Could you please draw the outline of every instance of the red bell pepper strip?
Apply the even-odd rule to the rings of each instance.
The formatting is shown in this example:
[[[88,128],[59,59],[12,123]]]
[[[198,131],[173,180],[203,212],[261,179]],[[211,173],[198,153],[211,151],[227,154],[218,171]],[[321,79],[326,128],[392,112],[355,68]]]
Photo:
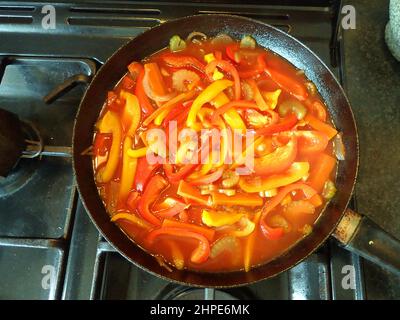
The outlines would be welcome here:
[[[309,154],[323,151],[327,147],[329,140],[328,136],[324,132],[314,131],[306,131],[298,130],[294,132],[298,139],[299,154],[305,155]]]
[[[307,99],[308,94],[305,86],[301,83],[292,77],[273,69],[269,67],[266,67],[265,70],[274,82],[278,84],[281,88],[289,93],[301,101],[303,101]]]
[[[278,132],[287,131],[291,129],[295,126],[298,121],[298,120],[295,114],[291,113],[291,114],[287,115],[281,122],[273,124],[263,128],[256,130],[255,134],[256,136],[265,135],[271,135]]]
[[[167,185],[167,181],[160,175],[154,175],[150,180],[147,186],[144,191],[142,196],[138,204],[138,210],[141,216],[146,220],[154,225],[161,226],[161,222],[150,210],[150,206],[158,197],[160,193]]]
[[[221,107],[215,110],[212,115],[211,118],[211,122],[214,123],[218,122],[219,117],[225,113],[232,108],[243,108],[250,109],[248,108],[255,109],[260,109],[256,103],[250,101],[242,100],[238,100],[236,101],[232,101],[225,104]],[[271,118],[271,124],[273,124],[277,122],[279,118],[279,115],[275,112],[271,110],[268,109],[263,111],[269,114]]]
[[[207,227],[201,226],[195,224],[183,222],[175,220],[169,219],[164,219],[162,225],[163,228],[175,228],[183,230],[185,230],[197,233],[202,235],[209,241],[213,241],[215,234],[215,230]]]
[[[279,147],[272,152],[268,154],[258,158],[254,158],[254,173],[258,175],[268,175],[274,173],[278,173],[283,171],[290,167],[296,157],[297,153],[297,141],[296,137],[292,137],[286,145]]]
[[[151,114],[154,110],[154,108],[146,94],[143,87],[143,79],[145,75],[144,67],[139,63],[138,62],[134,62],[127,67],[132,75],[133,72],[136,76],[137,74],[136,83],[135,92],[134,92],[137,97],[139,101],[140,106],[144,114],[147,115]]]
[[[135,81],[131,78],[132,77],[128,74],[124,76],[121,82],[121,84],[122,88],[128,91],[132,91],[131,90],[135,85]]]
[[[295,183],[285,187],[280,190],[276,196],[272,198],[270,202],[266,203],[262,210],[262,213],[260,221],[260,226],[263,233],[266,238],[273,240],[279,238],[284,234],[284,230],[282,227],[276,228],[269,227],[265,222],[265,218],[276,206],[280,204],[287,194],[293,191],[298,189],[302,190],[307,199],[309,199],[317,193],[317,191],[308,185],[304,183]]]
[[[151,244],[161,235],[166,235],[178,237],[189,238],[195,239],[199,241],[198,247],[192,252],[191,257],[191,261],[194,263],[200,263],[204,262],[208,259],[210,252],[210,246],[208,241],[203,235],[193,232],[185,230],[178,228],[160,228],[150,232],[147,237],[147,241]]]
[[[167,163],[163,165],[164,171],[168,179],[171,183],[176,183],[183,179],[193,172],[199,165],[200,164],[187,164],[185,165],[176,172],[173,172],[173,165],[169,163]]]
[[[225,60],[219,60],[215,59],[208,64],[205,69],[205,72],[211,81],[213,80],[212,76],[214,71],[217,67],[230,74],[234,80],[235,99],[238,100],[241,98],[241,89],[240,78],[238,72],[234,66],[229,62]]]
[[[194,68],[203,73],[205,68],[205,65],[197,59],[191,56],[172,54],[166,54],[162,56],[163,61],[168,65],[175,68],[179,68],[190,67]]]
[[[240,61],[240,57],[236,54],[239,49],[239,45],[238,43],[234,43],[229,45],[226,47],[226,54],[230,60],[236,63],[239,63]]]
[[[310,114],[307,114],[304,119],[313,129],[326,133],[329,139],[331,139],[337,134],[337,130],[327,123],[324,122],[315,117]]]
[[[186,119],[188,112],[189,114],[190,106],[192,105],[193,101],[189,101],[181,104],[176,105],[168,114],[164,119],[162,124],[164,128],[167,128],[168,124],[171,120],[176,120],[178,124],[182,122],[182,120]]]
[[[121,99],[120,100],[118,96],[114,91],[110,91],[107,93],[107,97],[106,104],[108,109],[110,110],[118,113],[121,109],[123,106]]]
[[[322,191],[326,181],[328,180],[331,174],[337,163],[336,159],[324,153],[323,153],[318,156],[310,173],[307,183],[320,193]]]
[[[167,197],[164,201],[160,203],[153,206],[153,211],[159,216],[164,218],[168,217],[172,217],[180,213],[190,206],[182,201],[172,197]]]
[[[155,170],[159,168],[162,165],[158,163],[154,164],[149,164],[146,157],[142,157],[138,159],[138,163],[134,182],[134,185],[137,191],[142,192],[150,178],[153,174]]]
[[[112,140],[112,134],[110,133],[103,133],[97,132],[95,136],[94,142],[93,145],[93,151],[95,156],[105,156],[110,149],[111,148]]]
[[[214,182],[221,178],[222,175],[225,168],[221,167],[214,172],[189,181],[190,184],[193,185],[200,185],[209,184]]]

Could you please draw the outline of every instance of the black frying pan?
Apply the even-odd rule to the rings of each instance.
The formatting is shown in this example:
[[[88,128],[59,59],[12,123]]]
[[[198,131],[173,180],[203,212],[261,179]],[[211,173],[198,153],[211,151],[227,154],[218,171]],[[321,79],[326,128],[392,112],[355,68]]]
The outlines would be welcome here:
[[[346,209],[353,190],[357,173],[359,152],[357,131],[351,108],[343,90],[333,75],[320,59],[300,42],[283,32],[271,26],[251,19],[227,15],[200,15],[173,20],[151,29],[138,36],[116,51],[101,68],[94,78],[87,90],[81,103],[76,119],[73,138],[73,163],[79,191],[83,202],[92,220],[105,238],[125,257],[134,264],[155,275],[187,285],[211,287],[226,287],[242,285],[271,277],[292,267],[304,259],[313,252],[332,234],[349,248],[398,272],[400,268],[400,247],[399,243],[365,218],[351,211]],[[277,53],[305,72],[307,77],[314,82],[326,104],[336,127],[342,133],[346,154],[345,160],[339,162],[336,183],[338,191],[316,223],[313,232],[298,244],[282,255],[270,262],[255,268],[248,272],[210,273],[203,273],[184,270],[169,272],[164,268],[150,255],[132,243],[115,224],[111,222],[99,196],[95,184],[91,157],[80,155],[92,142],[94,125],[98,117],[105,99],[107,91],[112,89],[126,71],[127,65],[134,60],[138,61],[168,45],[169,38],[177,33],[183,38],[193,31],[200,31],[212,37],[221,32],[238,39],[247,34],[252,35],[260,45]]]

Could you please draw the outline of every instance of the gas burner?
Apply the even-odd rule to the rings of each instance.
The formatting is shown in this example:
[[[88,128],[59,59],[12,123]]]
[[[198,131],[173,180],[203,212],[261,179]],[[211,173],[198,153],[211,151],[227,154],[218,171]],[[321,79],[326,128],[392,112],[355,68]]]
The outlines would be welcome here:
[[[171,300],[237,300],[238,298],[226,292],[220,290],[214,289],[202,289],[196,288],[178,287],[173,288],[175,289],[170,290],[167,294],[162,297],[162,299]]]

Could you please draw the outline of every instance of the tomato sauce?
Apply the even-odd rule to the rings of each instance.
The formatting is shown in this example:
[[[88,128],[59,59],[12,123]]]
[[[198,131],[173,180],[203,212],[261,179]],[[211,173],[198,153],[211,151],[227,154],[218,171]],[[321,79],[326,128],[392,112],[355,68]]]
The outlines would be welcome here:
[[[313,225],[334,193],[336,163],[331,142],[335,132],[323,101],[314,86],[301,71],[273,52],[261,47],[241,48],[239,42],[217,43],[211,39],[187,43],[185,48],[176,53],[166,48],[146,58],[137,67],[145,66],[143,83],[138,83],[138,74],[128,72],[109,95],[95,128],[94,150],[106,150],[105,154],[95,153],[93,160],[96,182],[100,196],[110,216],[126,235],[138,246],[174,267],[207,272],[246,270],[274,259],[294,245],[301,245],[301,240],[312,232]],[[142,166],[140,159],[149,150],[148,129],[159,128],[166,132],[168,122],[162,123],[169,113],[175,112],[178,123],[178,132],[188,127],[190,113],[200,94],[206,93],[212,83],[229,80],[231,84],[220,92],[225,96],[222,105],[235,100],[234,72],[240,74],[241,101],[251,102],[254,106],[252,113],[241,107],[234,107],[224,113],[218,124],[228,128],[244,124],[247,130],[255,132],[255,155],[259,165],[266,168],[256,168],[258,175],[238,176],[235,169],[244,163],[213,165],[207,171],[204,163],[195,166],[186,174],[181,174],[187,165],[180,162],[171,164],[171,171],[163,164]],[[218,98],[216,94],[205,99],[195,116],[195,124],[203,128],[219,127],[211,120]],[[143,124],[150,115],[143,112],[142,101],[136,100],[137,85],[144,92],[155,110],[168,110],[158,121],[156,117],[147,124]],[[286,194],[274,207],[270,207],[286,187],[295,184],[301,187]],[[206,75],[210,63],[216,59],[228,65],[229,70],[219,66]],[[254,81],[268,110],[263,110],[249,79]],[[232,204],[215,205],[219,194],[228,199],[235,199]],[[169,101],[189,92],[194,92],[168,109]],[[294,114],[295,123],[286,128],[281,126]],[[124,148],[124,142],[129,135],[131,154]],[[130,126],[139,115],[140,119],[134,131],[130,132]],[[240,196],[251,198],[257,205],[250,206]],[[225,117],[226,113],[236,111],[236,119]],[[264,134],[266,128],[274,126],[276,132]],[[107,139],[96,139],[96,134],[109,134]],[[196,58],[196,64],[185,61],[183,57]],[[163,154],[158,150],[158,156],[167,161],[168,153]],[[175,226],[165,227],[165,220],[173,221]],[[228,55],[228,45],[234,51],[234,57]],[[308,197],[304,185],[314,191]],[[177,71],[189,78],[179,80]],[[262,191],[262,185],[276,187]],[[195,225],[201,229],[193,229],[186,224]],[[114,145],[114,150],[109,138],[111,134]],[[303,175],[294,178],[302,169]],[[162,87],[162,96],[156,89]],[[142,191],[137,180],[145,187]],[[178,150],[184,143],[176,144]],[[124,184],[129,192],[124,194]],[[252,77],[244,77],[253,72]]]

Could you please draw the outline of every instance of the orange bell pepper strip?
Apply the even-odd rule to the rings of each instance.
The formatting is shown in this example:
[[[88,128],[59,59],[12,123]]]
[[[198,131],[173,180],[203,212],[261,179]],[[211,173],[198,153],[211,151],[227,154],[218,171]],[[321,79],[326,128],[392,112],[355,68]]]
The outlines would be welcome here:
[[[330,125],[324,122],[323,122],[310,114],[307,114],[304,119],[310,126],[316,130],[323,132],[328,136],[329,140],[333,138],[337,134],[337,130]]]
[[[219,227],[228,225],[232,225],[240,221],[240,219],[246,215],[242,213],[241,213],[222,211],[206,210],[202,210],[202,222],[206,225],[210,227]]]
[[[246,272],[250,270],[251,264],[251,258],[253,255],[254,244],[257,236],[257,232],[252,232],[248,237],[245,245],[244,258],[244,268]],[[260,210],[258,211],[257,211],[253,219],[253,223],[257,226],[259,222],[261,217],[261,210]]]
[[[139,101],[140,106],[144,114],[147,115],[151,114],[154,110],[154,108],[146,94],[143,87],[143,79],[145,75],[145,72],[143,67],[140,63],[136,62],[132,62],[128,67],[128,69],[131,74],[136,76],[136,84],[134,94],[135,94]]]
[[[298,141],[298,153],[302,155],[306,155],[310,154],[324,151],[329,143],[329,139],[326,133],[320,131],[310,130],[295,130],[297,131],[282,132],[279,136],[285,136],[289,137],[293,135],[297,137]]]
[[[247,82],[250,86],[253,92],[253,96],[256,103],[260,110],[262,111],[270,109],[268,105],[265,101],[254,79],[248,79]]]
[[[162,96],[166,94],[167,92],[164,81],[157,63],[145,63],[144,66],[145,73],[147,74],[149,82],[149,84],[152,90],[157,95]]]
[[[119,201],[125,201],[134,184],[134,179],[136,174],[137,162],[137,158],[133,158],[128,155],[128,151],[131,147],[133,143],[133,139],[129,136],[126,136],[123,145],[122,167],[122,171],[120,180]]]
[[[180,238],[190,238],[195,239],[199,241],[199,246],[192,252],[190,260],[194,263],[201,263],[205,262],[208,258],[210,254],[210,246],[208,240],[204,236],[200,234],[195,232],[189,231],[179,228],[163,227],[159,229],[154,230],[149,233],[146,239],[151,245],[159,236],[163,235],[174,236]]]
[[[233,82],[225,79],[217,80],[212,83],[199,94],[193,102],[191,107],[186,121],[186,125],[191,128],[195,128],[196,118],[198,113],[201,108],[204,104],[209,102],[214,99],[217,95],[227,88],[233,85]]]
[[[283,171],[290,167],[296,157],[297,153],[297,137],[292,137],[286,145],[276,148],[273,152],[258,158],[254,158],[254,173],[258,175],[268,175],[274,173],[278,173]]]
[[[236,194],[232,196],[228,196],[224,194],[214,191],[210,192],[210,193],[212,197],[212,202],[213,206],[217,206],[222,205],[228,206],[237,205],[242,206],[253,207],[262,206],[263,202],[263,198],[261,197],[257,194],[252,194],[236,193]]]
[[[278,84],[279,87],[286,91],[293,96],[301,101],[307,100],[308,95],[307,90],[304,84],[292,77],[274,69],[266,66],[265,70],[266,72],[274,82]]]
[[[196,188],[183,180],[181,180],[178,187],[177,194],[184,198],[189,200],[193,200],[196,203],[210,207],[211,205],[211,198],[205,195],[201,195],[200,191]]]
[[[244,191],[250,193],[256,193],[264,191],[269,190],[288,185],[297,181],[301,179],[306,176],[309,172],[310,167],[308,162],[294,162],[287,171],[264,178],[254,177],[244,178],[246,177],[241,177],[239,181],[239,187]]]
[[[103,118],[101,120],[99,125],[99,129],[100,133],[112,133],[112,142],[107,161],[104,167],[100,169],[97,176],[100,182],[104,183],[108,182],[112,179],[117,168],[119,162],[119,158],[121,143],[122,130],[118,115],[111,111],[107,111]]]
[[[122,114],[122,123],[125,131],[127,135],[132,136],[134,135],[139,125],[141,118],[141,112],[139,104],[139,101],[136,96],[126,91],[121,91],[121,96],[125,101],[125,105]]]
[[[138,210],[141,216],[146,220],[152,224],[157,226],[161,225],[161,221],[150,211],[150,206],[159,196],[161,192],[168,184],[166,180],[160,175],[154,175],[150,180],[147,186],[144,191],[142,196],[138,204]]]
[[[320,154],[314,164],[307,181],[308,184],[320,193],[322,191],[326,181],[328,180],[332,172],[336,165],[336,159],[324,153]]]
[[[164,219],[162,225],[163,228],[175,228],[183,230],[187,230],[193,232],[203,235],[208,241],[213,241],[215,234],[215,230],[207,227],[197,225],[197,224],[188,223],[170,219]]]
[[[271,212],[276,206],[280,204],[287,194],[295,190],[302,190],[306,198],[309,199],[317,193],[317,191],[308,185],[304,183],[295,183],[287,186],[280,190],[276,196],[274,197],[263,207],[260,222],[260,226],[263,233],[265,237],[269,239],[274,240],[281,237],[284,233],[284,229],[282,227],[274,228],[268,226],[265,219],[269,212]]]
[[[228,73],[233,77],[234,83],[235,99],[238,100],[241,98],[241,89],[240,78],[238,73],[236,69],[230,62],[223,60],[218,60],[216,59],[212,61],[206,66],[205,72],[211,81],[214,79],[212,77],[214,72],[217,67]]]

